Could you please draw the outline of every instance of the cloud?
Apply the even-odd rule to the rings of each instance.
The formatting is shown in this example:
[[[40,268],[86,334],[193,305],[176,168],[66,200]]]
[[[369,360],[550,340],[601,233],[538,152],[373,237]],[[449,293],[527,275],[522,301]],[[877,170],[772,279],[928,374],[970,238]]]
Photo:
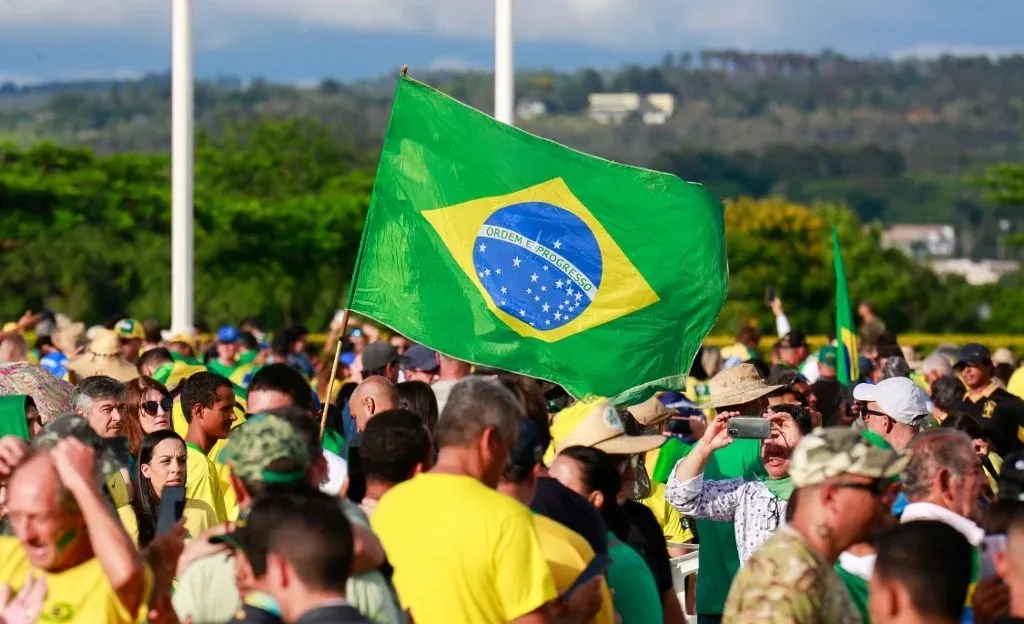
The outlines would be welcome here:
[[[516,41],[579,44],[626,50],[679,50],[712,47],[813,50],[828,47],[860,53],[889,53],[896,49],[928,48],[936,41],[954,41],[963,45],[986,47],[1016,45],[1016,26],[1024,17],[1024,4],[1019,0],[986,0],[985,12],[959,0],[629,0],[515,0]],[[193,0],[198,44],[219,49],[247,36],[253,24],[262,23],[376,33],[394,33],[480,41],[493,37],[494,0]],[[69,32],[115,33],[119,36],[169,37],[170,0],[0,0],[0,34],[10,37],[28,30],[55,38]]]

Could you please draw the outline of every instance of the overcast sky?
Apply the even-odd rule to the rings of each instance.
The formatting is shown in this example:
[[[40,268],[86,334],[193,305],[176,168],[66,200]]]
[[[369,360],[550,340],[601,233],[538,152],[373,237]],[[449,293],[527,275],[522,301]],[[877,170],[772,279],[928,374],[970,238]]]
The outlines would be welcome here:
[[[516,0],[517,59],[520,66],[570,68],[585,65],[613,66],[659,59],[667,51],[732,47],[750,50],[819,50],[828,47],[856,56],[955,53],[1005,53],[1024,48],[1018,29],[1024,21],[1024,0]],[[288,80],[372,77],[406,62],[415,67],[487,67],[492,63],[493,3],[489,0],[196,0],[196,69],[200,75],[232,74]],[[26,80],[118,76],[164,70],[169,66],[170,0],[0,0],[0,79]]]

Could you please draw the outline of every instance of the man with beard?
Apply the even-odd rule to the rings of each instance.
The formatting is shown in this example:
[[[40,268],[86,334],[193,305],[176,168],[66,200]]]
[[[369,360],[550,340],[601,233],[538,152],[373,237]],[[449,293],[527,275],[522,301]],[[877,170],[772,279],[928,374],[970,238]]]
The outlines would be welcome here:
[[[891,477],[901,472],[909,459],[897,450],[879,448],[855,431],[843,428],[819,429],[804,437],[793,453],[790,465],[790,473],[794,490],[789,502],[790,521],[767,540],[736,576],[725,606],[723,621],[736,622],[781,621],[803,624],[826,622],[833,624],[860,623],[861,619],[834,566],[841,552],[877,532],[889,511],[892,495]]]
[[[805,408],[792,405],[776,405],[768,410],[764,416],[772,422],[771,436],[761,443],[760,454],[764,472],[757,480],[738,478],[722,480],[703,480],[704,467],[714,452],[731,444],[734,440],[727,431],[729,418],[741,415],[735,412],[719,414],[707,428],[704,435],[676,468],[666,490],[666,499],[681,513],[699,519],[734,523],[736,541],[741,564],[745,563],[785,520],[787,502],[792,491],[789,469],[791,454],[799,443],[812,429],[811,413]]]

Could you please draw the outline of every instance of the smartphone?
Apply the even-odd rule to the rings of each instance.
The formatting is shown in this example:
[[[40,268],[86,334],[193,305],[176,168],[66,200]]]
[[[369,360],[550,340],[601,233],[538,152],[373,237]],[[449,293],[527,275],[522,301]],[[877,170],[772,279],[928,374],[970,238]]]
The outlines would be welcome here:
[[[730,436],[737,439],[766,439],[770,437],[771,431],[771,422],[766,418],[759,416],[740,416],[729,419],[727,426],[727,431]]]
[[[163,489],[158,514],[158,520],[156,530],[156,535],[161,535],[169,532],[182,517],[185,503],[185,489],[181,486],[167,486]]]
[[[605,555],[596,555],[572,584],[564,593],[561,597],[562,600],[568,601],[575,591],[584,584],[596,576],[605,572],[611,562],[610,556]]]
[[[979,576],[979,580],[986,580],[997,576],[993,556],[995,552],[1005,552],[1007,544],[1007,539],[1005,534],[997,534],[985,537],[981,549],[981,558]]]
[[[772,302],[777,298],[776,290],[774,286],[768,286],[765,291],[765,301],[766,305],[771,306]]]
[[[675,436],[688,437],[692,435],[692,430],[690,421],[688,417],[679,418],[673,417],[666,424],[665,428],[668,433]]]

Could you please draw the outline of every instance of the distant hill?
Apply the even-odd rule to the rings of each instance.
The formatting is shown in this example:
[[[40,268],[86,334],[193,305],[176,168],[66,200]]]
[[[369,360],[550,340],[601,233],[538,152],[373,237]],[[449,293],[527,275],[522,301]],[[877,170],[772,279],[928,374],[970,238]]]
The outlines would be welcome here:
[[[824,199],[849,203],[867,220],[945,222],[986,231],[997,216],[963,180],[989,163],[1024,160],[1021,121],[1024,116],[1024,57],[945,57],[933,60],[852,59],[830,51],[816,55],[709,50],[695,53],[667,54],[657,66],[571,72],[523,71],[517,75],[517,96],[545,103],[548,114],[519,124],[526,129],[580,149],[630,164],[661,168],[705,184],[722,196],[784,194],[801,201]],[[0,136],[22,144],[48,140],[93,147],[101,152],[168,150],[170,134],[170,81],[166,73],[131,81],[56,83],[23,87],[0,85]],[[326,122],[361,147],[377,146],[387,120],[395,76],[347,84],[328,79],[311,88],[225,78],[196,84],[196,120],[201,129],[217,134],[226,120],[299,116]],[[619,125],[601,125],[588,118],[588,95],[599,92],[673,93],[677,98],[674,112],[664,125],[648,126],[635,119]],[[487,72],[416,73],[410,74],[484,111],[493,109],[493,78]]]

